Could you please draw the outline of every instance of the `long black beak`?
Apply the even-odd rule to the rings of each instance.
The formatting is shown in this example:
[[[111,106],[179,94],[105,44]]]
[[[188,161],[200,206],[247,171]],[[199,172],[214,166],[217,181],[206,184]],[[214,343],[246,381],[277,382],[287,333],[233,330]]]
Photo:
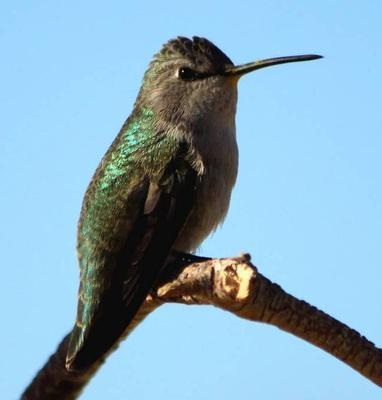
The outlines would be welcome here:
[[[222,74],[230,76],[237,76],[239,77],[250,72],[263,68],[275,65],[287,63],[314,60],[322,58],[322,55],[309,54],[307,55],[301,55],[273,58],[256,61],[249,63],[237,66],[230,67]]]

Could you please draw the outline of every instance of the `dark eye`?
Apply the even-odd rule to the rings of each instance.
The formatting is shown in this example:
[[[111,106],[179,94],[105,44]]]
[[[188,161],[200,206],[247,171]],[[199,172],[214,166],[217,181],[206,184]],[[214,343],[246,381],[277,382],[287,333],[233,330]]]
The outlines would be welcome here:
[[[193,80],[197,78],[197,72],[187,67],[181,67],[178,72],[178,77],[182,79],[183,80]]]

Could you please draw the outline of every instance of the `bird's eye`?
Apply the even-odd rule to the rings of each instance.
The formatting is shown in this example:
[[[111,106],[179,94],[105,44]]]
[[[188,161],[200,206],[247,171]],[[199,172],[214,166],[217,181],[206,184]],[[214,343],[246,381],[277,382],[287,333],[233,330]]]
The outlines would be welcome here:
[[[183,80],[189,81],[192,80],[197,79],[197,72],[187,67],[181,67],[178,71],[178,77]]]

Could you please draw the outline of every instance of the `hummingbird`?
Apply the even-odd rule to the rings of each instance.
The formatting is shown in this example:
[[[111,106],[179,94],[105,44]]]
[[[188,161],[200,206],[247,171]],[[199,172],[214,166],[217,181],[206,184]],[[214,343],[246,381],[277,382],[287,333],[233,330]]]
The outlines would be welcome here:
[[[102,359],[116,345],[158,278],[163,267],[173,252],[187,253],[194,252],[205,238],[223,221],[229,206],[231,194],[238,173],[238,150],[235,128],[235,119],[237,99],[237,83],[240,77],[252,71],[279,64],[319,59],[319,55],[302,55],[267,59],[234,66],[230,58],[210,41],[200,37],[178,37],[167,42],[154,57],[144,75],[143,82],[132,111],[100,163],[86,191],[78,224],[77,249],[80,271],[80,281],[76,322],[71,333],[66,360],[67,370],[81,370]]]

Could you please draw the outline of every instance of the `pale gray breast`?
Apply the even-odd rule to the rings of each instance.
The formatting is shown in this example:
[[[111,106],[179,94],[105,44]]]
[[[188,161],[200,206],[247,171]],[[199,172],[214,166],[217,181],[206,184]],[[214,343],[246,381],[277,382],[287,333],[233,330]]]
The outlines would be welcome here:
[[[217,118],[210,119],[211,123],[204,123],[204,129],[198,138],[194,138],[194,144],[201,158],[203,165],[203,169],[197,189],[195,205],[191,213],[174,246],[177,250],[186,251],[190,251],[195,250],[208,235],[223,221],[229,206],[232,189],[236,180],[238,165],[238,150],[236,140],[234,115],[236,110],[228,108],[225,112],[223,117],[220,112]]]

